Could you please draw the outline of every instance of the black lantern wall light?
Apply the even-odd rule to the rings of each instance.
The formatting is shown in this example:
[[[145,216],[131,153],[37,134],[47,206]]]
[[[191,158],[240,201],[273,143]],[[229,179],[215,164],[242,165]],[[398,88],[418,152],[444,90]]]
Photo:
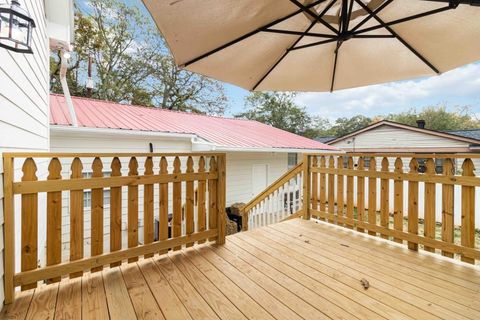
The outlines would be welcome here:
[[[26,10],[21,7],[18,0],[11,0],[11,4],[0,4],[0,47],[6,48],[15,52],[24,53],[33,53],[31,48],[32,32],[33,28],[35,28],[35,23]]]

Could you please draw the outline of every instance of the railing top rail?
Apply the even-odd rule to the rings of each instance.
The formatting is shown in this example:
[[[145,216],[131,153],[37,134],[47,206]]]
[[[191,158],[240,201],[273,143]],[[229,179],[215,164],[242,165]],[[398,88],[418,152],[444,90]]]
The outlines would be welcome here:
[[[72,158],[79,157],[77,158],[108,157],[160,157],[162,156],[169,157],[180,156],[178,157],[189,156],[224,156],[226,153],[203,152],[199,152],[189,153],[185,152],[179,153],[77,153],[73,152],[65,153],[37,152],[9,152],[1,154],[4,159],[19,158]]]
[[[308,153],[305,155],[312,156],[339,156],[362,157],[398,157],[409,158],[413,157],[418,158],[474,158],[480,158],[480,153],[454,153],[450,154],[446,153],[413,153],[409,152],[403,153],[391,153],[363,152],[347,152],[345,153]]]
[[[243,207],[244,213],[248,211],[264,199],[275,190],[292,178],[296,175],[303,170],[303,161],[298,164],[271,184],[261,193],[256,197],[246,204],[244,208]]]

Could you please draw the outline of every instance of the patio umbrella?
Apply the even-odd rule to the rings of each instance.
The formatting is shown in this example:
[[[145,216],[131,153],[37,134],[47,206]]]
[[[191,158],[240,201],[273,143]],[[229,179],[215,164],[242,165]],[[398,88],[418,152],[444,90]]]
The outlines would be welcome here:
[[[167,42],[178,65],[192,71],[251,90],[310,91],[329,91],[439,74],[465,64],[480,60],[480,6],[480,0],[307,0],[143,0]]]

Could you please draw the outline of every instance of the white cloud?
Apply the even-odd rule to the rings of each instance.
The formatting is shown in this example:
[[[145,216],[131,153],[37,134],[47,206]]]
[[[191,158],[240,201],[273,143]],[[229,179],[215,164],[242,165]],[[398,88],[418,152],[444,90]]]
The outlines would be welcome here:
[[[301,105],[306,106],[308,111],[312,114],[334,119],[340,117],[347,117],[359,114],[371,116],[403,111],[413,107],[419,108],[430,105],[445,104],[450,107],[461,105],[470,105],[476,113],[480,114],[480,63],[475,63],[450,71],[439,76],[416,80],[398,82],[351,89],[338,91],[331,93],[300,93],[296,98],[296,102]]]

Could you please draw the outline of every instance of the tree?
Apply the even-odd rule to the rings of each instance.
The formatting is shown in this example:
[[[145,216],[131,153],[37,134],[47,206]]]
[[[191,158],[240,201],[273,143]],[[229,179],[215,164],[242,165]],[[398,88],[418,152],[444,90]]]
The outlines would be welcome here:
[[[93,58],[93,76],[95,81],[94,98],[124,103],[132,103],[169,109],[204,113],[223,114],[227,104],[223,86],[214,80],[177,68],[162,38],[150,18],[145,16],[136,7],[126,5],[122,0],[89,0],[85,10],[76,9],[76,39],[75,50],[68,68],[67,79],[72,94],[82,96],[86,95],[85,84],[87,78],[88,56]],[[60,57],[58,53],[51,56],[52,92],[62,92],[58,79],[60,64]]]
[[[416,120],[426,120],[426,128],[439,131],[458,130],[463,130],[467,129],[480,128],[480,121],[476,119],[470,108],[465,106],[463,107],[458,107],[456,111],[450,112],[446,109],[446,106],[441,105],[439,106],[431,106],[423,108],[419,113],[415,108],[405,112],[397,114],[389,114],[385,119],[413,126],[416,126]]]
[[[245,112],[235,115],[235,117],[255,120],[293,133],[302,134],[310,127],[311,119],[305,109],[296,105],[293,100],[296,94],[292,93],[270,92],[256,92],[246,97],[245,102],[247,109]]]
[[[331,134],[335,136],[342,136],[360,129],[364,128],[372,123],[372,119],[362,115],[357,115],[350,118],[343,117],[336,119],[335,123],[330,130]]]

